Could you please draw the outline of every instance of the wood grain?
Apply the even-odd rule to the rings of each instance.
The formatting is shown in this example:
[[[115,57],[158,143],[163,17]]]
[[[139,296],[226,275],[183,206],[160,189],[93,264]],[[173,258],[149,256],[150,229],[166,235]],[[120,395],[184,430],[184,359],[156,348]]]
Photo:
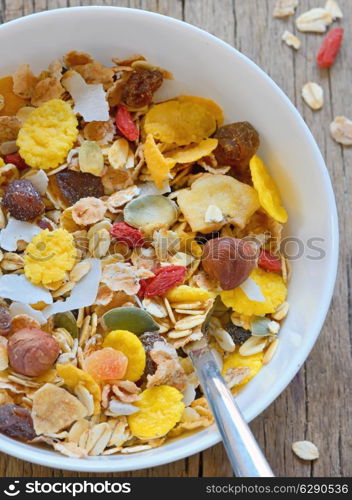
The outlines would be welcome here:
[[[311,129],[325,157],[334,186],[340,217],[341,240],[339,273],[331,310],[320,337],[307,362],[284,393],[261,415],[251,425],[277,476],[352,476],[352,435],[349,428],[352,417],[352,384],[351,335],[352,331],[351,292],[351,254],[352,226],[350,222],[352,201],[352,148],[342,148],[330,138],[328,125],[336,115],[352,116],[352,102],[350,91],[351,59],[347,56],[352,43],[352,32],[346,32],[342,53],[331,71],[319,70],[313,61],[322,37],[312,34],[298,34],[303,44],[299,52],[295,53],[280,41],[284,29],[295,31],[293,17],[281,21],[272,17],[275,0],[123,0],[119,1],[41,0],[0,0],[0,21],[4,22],[34,12],[61,7],[81,5],[114,5],[146,9],[182,19],[203,28],[233,45],[256,62],[277,82],[297,107]],[[231,476],[232,472],[222,446],[218,445],[202,453],[162,467],[147,469],[124,475],[139,476],[174,476],[181,477],[208,476],[224,477]],[[82,476],[87,475],[55,470],[30,464],[5,455],[0,455],[0,472],[2,476]],[[325,95],[325,106],[320,112],[313,112],[303,103],[300,96],[302,85],[310,80],[322,83]],[[311,464],[300,461],[291,452],[292,441],[310,438],[319,447],[321,455],[318,461]],[[338,0],[344,14],[343,26],[352,26],[352,4],[350,0]],[[299,13],[326,2],[322,0],[300,0]]]

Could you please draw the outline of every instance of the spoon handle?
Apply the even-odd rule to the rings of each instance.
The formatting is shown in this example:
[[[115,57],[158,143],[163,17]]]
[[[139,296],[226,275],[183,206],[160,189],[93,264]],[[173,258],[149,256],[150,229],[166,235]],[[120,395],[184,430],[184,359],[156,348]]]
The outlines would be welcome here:
[[[228,388],[221,374],[215,358],[207,346],[203,348],[191,351],[189,355],[195,368],[200,382],[222,437],[225,448],[233,469],[237,477],[275,477],[267,461],[257,443],[249,427],[245,421],[238,407],[232,394]]]

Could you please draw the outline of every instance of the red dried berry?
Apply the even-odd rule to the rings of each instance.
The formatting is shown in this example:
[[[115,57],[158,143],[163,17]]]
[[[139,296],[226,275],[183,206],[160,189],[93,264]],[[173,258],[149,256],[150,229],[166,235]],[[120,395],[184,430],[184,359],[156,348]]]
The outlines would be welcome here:
[[[130,248],[141,247],[144,243],[144,239],[141,231],[137,229],[130,226],[124,222],[117,222],[119,223],[114,223],[110,230],[110,235],[114,238],[119,242],[124,243]]]
[[[53,229],[52,225],[49,221],[45,220],[41,220],[37,222],[37,224],[41,229],[46,230],[44,229],[49,229],[49,231],[52,231]]]
[[[144,297],[152,297],[161,295],[165,293],[172,288],[183,283],[188,270],[183,266],[167,266],[159,269],[155,272],[155,276],[145,281],[145,286]]]
[[[132,72],[122,92],[122,101],[128,106],[135,108],[139,108],[150,105],[153,99],[153,94],[161,85],[163,81],[163,74],[158,70],[142,69],[138,69]]]
[[[11,215],[18,220],[29,221],[43,214],[45,210],[45,205],[40,194],[29,180],[25,179],[12,181],[8,186],[2,201],[4,207],[8,209]]]
[[[120,104],[118,107],[116,115],[116,125],[121,134],[126,137],[129,141],[133,141],[137,140],[139,136],[139,132],[137,126],[133,121],[130,113],[124,105]]]
[[[275,272],[281,272],[282,268],[281,261],[277,256],[263,249],[261,249],[258,261],[258,266],[265,270]]]
[[[325,68],[330,67],[334,63],[342,43],[344,33],[344,29],[340,27],[330,30],[324,38],[317,55],[317,63],[320,68]]]
[[[7,307],[0,305],[0,335],[5,336],[6,336],[10,333],[11,329],[11,318],[10,313]]]
[[[14,165],[20,170],[24,170],[29,167],[28,166],[18,152],[10,154],[4,156],[5,160],[5,163],[13,164]]]
[[[70,170],[66,170],[55,174],[55,178],[56,184],[61,194],[67,203],[73,205],[82,198],[87,197],[94,197],[99,198],[104,195],[104,189],[100,178],[89,173],[78,172]]]
[[[147,286],[147,280],[139,280],[140,288],[137,294],[137,295],[139,298],[143,298],[144,297]]]
[[[36,435],[34,430],[32,418],[30,412],[26,409],[14,404],[6,404],[0,406],[0,432],[10,437],[26,441],[32,440]]]

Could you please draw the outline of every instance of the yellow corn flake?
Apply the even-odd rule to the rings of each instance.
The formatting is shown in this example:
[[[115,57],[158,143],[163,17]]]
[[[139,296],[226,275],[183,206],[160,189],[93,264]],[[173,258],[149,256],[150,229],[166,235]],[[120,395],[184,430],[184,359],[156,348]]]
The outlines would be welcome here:
[[[177,303],[178,302],[206,301],[208,299],[213,297],[213,294],[206,290],[201,288],[192,287],[187,285],[182,285],[169,290],[166,294],[167,299],[171,302]]]
[[[282,204],[280,195],[277,187],[274,181],[271,177],[266,167],[261,159],[257,156],[253,156],[250,162],[250,168],[253,184],[258,194],[261,206],[264,208],[267,213],[277,221],[281,223],[287,222],[288,216],[286,211]]]
[[[223,302],[227,307],[231,307],[235,312],[249,316],[254,315],[261,315],[274,312],[286,299],[287,292],[287,288],[281,275],[274,273],[265,271],[259,268],[255,268],[249,276],[258,284],[265,299],[266,300],[262,302],[250,300],[241,288],[237,287],[232,290],[222,291],[220,295]]]
[[[73,390],[80,384],[84,386],[92,395],[94,400],[94,414],[100,414],[101,391],[99,386],[90,374],[80,369],[73,365],[69,364],[57,364],[56,366],[57,374],[64,380],[64,384],[71,390]]]
[[[53,231],[46,229],[34,236],[26,248],[24,260],[24,268],[26,277],[33,283],[38,285],[41,284],[45,285],[62,280],[65,276],[66,271],[70,271],[74,266],[77,253],[74,244],[73,236],[69,232],[60,228]]]
[[[194,102],[199,104],[205,107],[215,118],[219,127],[224,123],[224,117],[222,108],[214,101],[210,99],[202,98],[203,97],[184,95],[180,95],[177,99],[182,102]]]
[[[248,367],[250,369],[250,373],[248,375],[241,383],[234,386],[233,390],[237,391],[245,385],[259,372],[263,365],[263,352],[257,353],[250,356],[241,356],[237,351],[232,353],[228,356],[224,362],[222,373],[224,378],[228,369],[232,369],[244,367]]]
[[[0,111],[0,116],[11,116],[16,115],[17,111],[21,108],[26,105],[27,101],[16,95],[13,91],[13,80],[12,76],[7,76],[0,79],[0,93],[4,99],[4,107]]]
[[[127,370],[124,377],[125,380],[134,381],[138,381],[144,372],[146,361],[146,354],[143,345],[137,336],[131,332],[126,330],[114,330],[109,333],[104,340],[103,347],[111,347],[123,353],[128,359],[128,363]]]
[[[133,435],[141,439],[150,439],[165,436],[180,420],[185,406],[182,402],[183,394],[175,388],[167,385],[162,385],[150,388],[141,393],[139,400],[134,403],[140,410],[128,417],[128,421],[130,429]]]
[[[175,161],[171,159],[166,159],[162,154],[157,146],[155,142],[152,134],[148,134],[144,146],[144,154],[146,163],[149,171],[156,186],[160,189],[164,186],[163,185],[164,181],[168,178],[171,168],[175,165]]]
[[[181,102],[177,100],[172,100],[153,106],[146,115],[144,126],[146,134],[152,134],[154,138],[166,143],[174,143],[178,145],[187,145],[193,142],[197,143],[213,134],[216,128],[216,120],[213,114],[210,113],[206,107],[198,103],[192,102]]]
[[[28,165],[34,168],[47,170],[54,168],[65,161],[68,153],[72,148],[77,137],[78,131],[77,127],[78,122],[76,117],[68,103],[58,99],[53,99],[41,105],[33,111],[23,125],[19,133],[17,141],[19,148],[19,153]]]
[[[5,164],[4,160],[0,157],[0,167],[6,166],[5,165]]]
[[[175,163],[190,163],[195,162],[204,157],[209,155],[218,145],[218,140],[213,138],[209,138],[202,141],[198,144],[171,152],[166,154],[165,157],[169,160]]]

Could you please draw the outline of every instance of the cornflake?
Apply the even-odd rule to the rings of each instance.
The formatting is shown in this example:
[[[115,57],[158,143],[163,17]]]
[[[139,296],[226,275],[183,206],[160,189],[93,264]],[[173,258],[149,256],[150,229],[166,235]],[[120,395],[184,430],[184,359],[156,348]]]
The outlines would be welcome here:
[[[331,24],[333,20],[332,16],[326,9],[322,8],[314,8],[299,16],[296,20],[296,26],[299,31],[305,32],[309,32],[324,33],[327,27]]]
[[[293,34],[287,30],[285,30],[282,36],[282,40],[289,46],[295,48],[293,49],[298,50],[300,48],[301,44],[300,40]]]
[[[293,15],[295,12],[295,10],[298,5],[298,0],[277,0],[276,3],[273,13],[273,16],[277,18],[284,18]]]
[[[324,103],[323,96],[323,90],[321,86],[314,82],[308,82],[303,86],[302,91],[302,96],[304,100],[313,110],[317,110],[321,109]]]

